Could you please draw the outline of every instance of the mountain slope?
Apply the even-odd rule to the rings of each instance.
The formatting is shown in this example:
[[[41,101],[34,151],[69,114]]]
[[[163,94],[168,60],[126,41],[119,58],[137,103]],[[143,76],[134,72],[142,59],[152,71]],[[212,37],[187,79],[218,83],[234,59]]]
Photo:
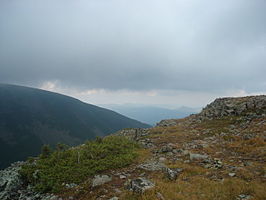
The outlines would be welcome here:
[[[6,200],[11,199],[30,199],[35,200],[44,199],[75,199],[84,200],[91,199],[148,200],[163,199],[167,200],[178,199],[189,200],[193,199],[204,200],[266,200],[266,175],[265,171],[266,153],[266,95],[237,98],[227,98],[217,99],[206,107],[198,114],[181,119],[164,120],[164,123],[160,123],[155,127],[143,129],[139,128],[122,130],[110,136],[68,149],[55,151],[49,155],[43,154],[38,158],[30,160],[24,163],[15,163],[9,168],[0,172],[0,199]],[[53,194],[41,194],[36,191],[54,192],[56,186],[59,191]],[[35,191],[30,191],[31,187],[35,187]],[[136,141],[140,145],[134,145]],[[45,195],[41,199],[40,195]]]
[[[49,144],[54,145],[60,142],[72,145],[78,144],[86,140],[94,138],[97,136],[103,136],[124,128],[129,128],[136,127],[143,128],[149,126],[126,117],[115,112],[82,102],[76,99],[66,96],[42,90],[19,86],[0,84],[0,168],[7,166],[11,162],[35,155],[39,153],[40,147],[44,144]]]

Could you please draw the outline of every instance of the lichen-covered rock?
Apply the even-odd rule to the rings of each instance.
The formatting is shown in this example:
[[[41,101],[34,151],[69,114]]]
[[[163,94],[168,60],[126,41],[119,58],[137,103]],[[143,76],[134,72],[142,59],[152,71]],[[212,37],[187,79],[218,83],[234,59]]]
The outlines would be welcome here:
[[[200,154],[190,153],[189,156],[190,156],[190,160],[201,160],[206,159],[209,157],[206,155]]]
[[[22,187],[22,182],[18,173],[21,168],[22,162],[18,162],[13,164],[9,167],[4,170],[1,170],[0,173],[0,199],[2,200],[6,200],[14,198],[16,198],[17,194],[16,194],[18,190]]]
[[[176,180],[179,175],[183,170],[179,168],[171,168],[165,167],[163,170],[165,174],[169,180]]]
[[[238,195],[239,196],[235,199],[238,200],[247,200],[252,198],[252,196],[251,195],[242,194]]]
[[[175,119],[164,119],[166,120],[161,120],[160,122],[155,125],[159,127],[163,127],[176,126],[177,124],[177,120]]]
[[[149,189],[153,188],[156,185],[149,180],[145,178],[140,177],[136,179],[130,181],[127,187],[129,190],[140,194]]]
[[[0,199],[3,200],[48,200],[57,199],[56,195],[50,194],[41,194],[37,192],[34,191],[32,186],[30,185],[25,185],[22,180],[20,176],[19,171],[24,163],[25,162],[18,162],[14,163],[9,167],[3,170],[0,170]]]
[[[129,128],[127,129],[123,129],[114,134],[114,135],[127,137],[129,139],[133,140],[137,140],[141,137],[146,136],[150,133],[150,130],[147,128]]]
[[[93,180],[92,183],[92,187],[94,187],[99,186],[111,181],[112,179],[112,177],[107,175],[96,175]]]
[[[149,171],[160,171],[164,169],[166,167],[162,162],[158,161],[150,160],[152,161],[146,161],[148,162],[139,165],[138,168],[143,169]]]
[[[119,200],[119,198],[117,197],[113,197],[108,200]]]
[[[159,153],[163,153],[172,152],[173,151],[173,147],[170,145],[166,145],[162,147],[159,151]]]

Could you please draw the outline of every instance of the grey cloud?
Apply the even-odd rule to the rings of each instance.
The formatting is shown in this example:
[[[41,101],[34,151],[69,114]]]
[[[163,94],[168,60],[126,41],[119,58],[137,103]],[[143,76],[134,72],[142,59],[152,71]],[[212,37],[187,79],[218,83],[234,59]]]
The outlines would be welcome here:
[[[65,0],[22,0],[2,0],[0,6],[0,82],[36,85],[48,80],[59,80],[63,84],[83,88],[102,88],[114,90],[120,89],[139,90],[162,89],[185,90],[204,90],[208,91],[232,89],[243,89],[250,91],[265,90],[266,75],[266,28],[265,24],[266,14],[266,0],[220,0],[216,1],[206,0],[199,1],[195,0],[167,0],[163,1],[155,0],[107,0],[79,0],[75,1]]]

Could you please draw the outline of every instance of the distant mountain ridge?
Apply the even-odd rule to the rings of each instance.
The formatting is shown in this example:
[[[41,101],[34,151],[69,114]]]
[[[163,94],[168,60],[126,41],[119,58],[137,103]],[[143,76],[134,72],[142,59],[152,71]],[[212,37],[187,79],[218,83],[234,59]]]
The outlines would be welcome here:
[[[74,98],[59,94],[43,90],[20,86],[0,84],[0,168],[6,167],[10,163],[18,160],[22,160],[29,156],[37,155],[40,151],[40,147],[44,144],[49,144],[54,145],[60,142],[70,145],[75,145],[83,142],[86,140],[95,138],[97,136],[104,136],[112,133],[124,128],[142,128],[149,127],[148,125],[129,118],[110,110],[82,102]]]
[[[200,108],[192,108],[183,106],[175,109],[171,109],[158,106],[139,105],[131,104],[121,104],[123,105],[115,104],[112,104],[108,105],[100,105],[102,106],[109,109],[113,110],[123,115],[125,115],[129,117],[148,124],[154,125],[158,122],[164,119],[172,119],[170,118],[178,119],[183,118],[192,114],[198,113],[200,110]]]

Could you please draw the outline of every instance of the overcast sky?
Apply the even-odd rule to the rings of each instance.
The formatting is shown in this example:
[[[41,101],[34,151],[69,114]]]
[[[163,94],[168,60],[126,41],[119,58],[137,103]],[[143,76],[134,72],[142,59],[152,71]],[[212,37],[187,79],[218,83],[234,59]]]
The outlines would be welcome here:
[[[0,0],[0,82],[37,87],[70,95],[93,104],[131,103],[146,104],[162,104],[172,106],[202,106],[219,96],[240,96],[254,94],[266,94],[266,0],[260,0]]]

